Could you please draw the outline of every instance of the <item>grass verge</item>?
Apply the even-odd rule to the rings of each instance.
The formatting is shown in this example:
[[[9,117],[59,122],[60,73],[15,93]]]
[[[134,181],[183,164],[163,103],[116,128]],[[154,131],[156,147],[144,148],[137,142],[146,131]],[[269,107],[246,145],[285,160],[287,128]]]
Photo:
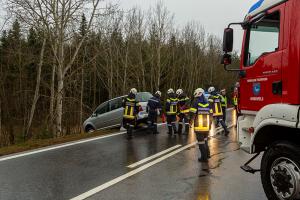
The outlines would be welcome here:
[[[31,140],[21,143],[16,144],[11,146],[5,147],[0,148],[0,156],[2,156],[17,153],[26,151],[40,148],[58,144],[62,144],[68,142],[95,137],[105,135],[116,132],[120,129],[111,129],[107,130],[97,131],[93,133],[85,133],[68,135],[60,138],[44,139],[35,140]]]

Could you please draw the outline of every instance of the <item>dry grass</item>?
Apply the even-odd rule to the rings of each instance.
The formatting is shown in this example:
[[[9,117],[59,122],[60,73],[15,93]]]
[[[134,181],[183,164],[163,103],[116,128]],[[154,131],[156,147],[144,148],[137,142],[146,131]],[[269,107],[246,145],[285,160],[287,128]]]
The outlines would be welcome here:
[[[94,137],[108,134],[119,131],[117,130],[119,129],[112,129],[108,130],[96,131],[97,132],[86,134],[88,133],[75,134],[66,136],[59,138],[48,139],[30,140],[23,143],[21,143],[14,145],[0,148],[0,156],[2,156],[21,152],[35,149],[63,143]]]

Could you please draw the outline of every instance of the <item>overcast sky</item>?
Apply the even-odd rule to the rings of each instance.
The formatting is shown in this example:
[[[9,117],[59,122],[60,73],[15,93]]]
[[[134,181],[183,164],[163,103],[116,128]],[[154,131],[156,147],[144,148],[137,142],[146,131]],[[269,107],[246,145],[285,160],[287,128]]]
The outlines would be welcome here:
[[[199,21],[204,27],[207,32],[212,33],[222,38],[224,28],[231,22],[235,22],[242,21],[250,8],[257,0],[162,0],[170,12],[174,14],[175,19],[175,23],[180,26],[190,21]],[[121,7],[125,9],[129,9],[135,6],[141,7],[142,9],[147,10],[150,6],[154,6],[157,2],[157,0],[110,0],[114,2],[117,1]],[[236,50],[240,50],[241,42],[241,32],[237,31],[235,35],[235,43],[234,45]]]
[[[206,32],[214,34],[222,38],[224,28],[231,22],[242,21],[250,8],[257,0],[162,0],[162,1],[170,12],[174,14],[174,21],[177,26],[181,26],[185,25],[188,21],[198,21],[205,28]],[[148,10],[151,6],[153,7],[159,0],[106,0],[114,3],[117,2],[120,6],[126,10],[136,6],[141,8],[144,10]],[[242,35],[242,31],[235,31],[235,39],[234,48],[238,51],[240,50]],[[2,8],[0,8],[0,17],[3,18],[3,11],[1,12]],[[5,0],[0,0],[0,7],[1,3],[5,2]]]

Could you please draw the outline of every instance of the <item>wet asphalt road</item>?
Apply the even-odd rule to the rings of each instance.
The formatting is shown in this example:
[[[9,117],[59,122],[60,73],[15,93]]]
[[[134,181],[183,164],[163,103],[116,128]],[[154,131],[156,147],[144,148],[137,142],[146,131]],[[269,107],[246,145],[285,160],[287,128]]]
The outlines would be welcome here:
[[[127,166],[178,144],[183,146],[192,143],[195,139],[195,135],[170,137],[166,134],[166,127],[162,124],[159,135],[148,135],[145,130],[136,131],[133,141],[127,141],[124,134],[53,150],[8,160],[0,161],[0,200],[7,200],[36,200],[47,199],[51,200],[70,199],[117,178],[134,170],[127,167]],[[266,200],[260,181],[259,174],[253,175],[244,173],[239,168],[250,156],[239,149],[236,140],[236,133],[233,127],[228,138],[221,134],[215,135],[209,141],[212,157],[209,162],[210,173],[200,177],[202,166],[198,163],[199,149],[193,146],[172,156],[89,197],[88,199],[119,200],[135,200],[146,199],[178,200],[182,199],[209,200]],[[229,111],[228,116],[230,124],[231,115]],[[254,164],[259,167],[259,159]]]

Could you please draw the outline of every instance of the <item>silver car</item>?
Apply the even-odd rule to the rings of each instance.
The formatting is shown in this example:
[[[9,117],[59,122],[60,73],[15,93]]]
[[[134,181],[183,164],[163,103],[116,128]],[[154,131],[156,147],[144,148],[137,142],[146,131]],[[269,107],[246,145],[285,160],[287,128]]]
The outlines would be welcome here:
[[[100,105],[88,119],[84,122],[83,127],[85,132],[92,132],[96,130],[104,129],[109,128],[120,127],[122,126],[123,112],[124,108],[122,107],[123,105],[123,99],[127,97],[128,96],[121,96],[105,102]],[[147,122],[148,114],[146,111],[148,101],[152,96],[153,95],[148,92],[140,92],[136,95],[136,99],[140,104],[139,112],[137,116],[137,125]]]

